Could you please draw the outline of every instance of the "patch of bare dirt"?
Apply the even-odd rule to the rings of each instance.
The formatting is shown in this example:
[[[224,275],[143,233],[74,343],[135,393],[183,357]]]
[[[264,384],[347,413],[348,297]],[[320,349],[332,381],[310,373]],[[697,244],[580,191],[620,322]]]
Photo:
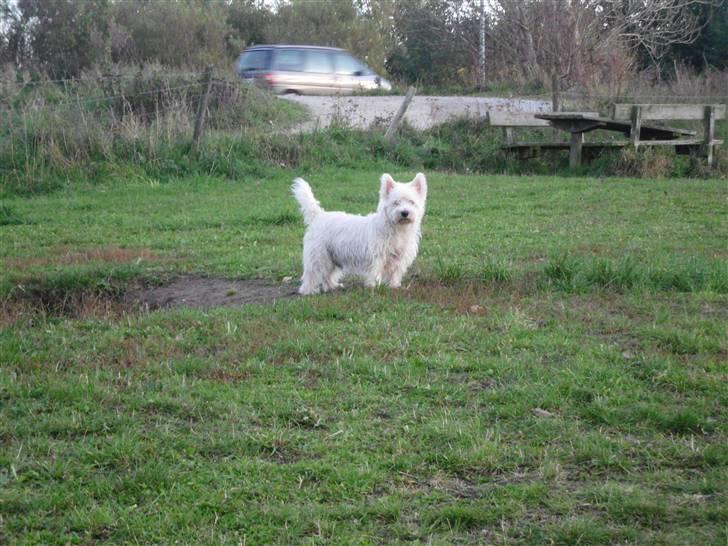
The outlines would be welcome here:
[[[148,311],[174,307],[209,308],[221,306],[231,307],[252,304],[271,304],[278,300],[297,297],[297,285],[259,280],[232,280],[214,277],[194,276],[181,276],[159,286],[133,285],[127,289],[118,286],[111,290],[104,291],[74,287],[68,288],[44,288],[30,289],[21,287],[13,291],[8,297],[0,298],[0,327],[5,327],[23,320],[33,321],[38,317],[56,316],[74,318],[89,318],[110,319],[138,310]]]
[[[213,277],[193,276],[177,278],[164,285],[132,289],[124,294],[123,301],[128,305],[151,310],[174,307],[207,308],[222,306],[237,306],[249,304],[271,304],[278,300],[297,297],[297,287],[292,284],[279,284],[261,280],[232,280]]]

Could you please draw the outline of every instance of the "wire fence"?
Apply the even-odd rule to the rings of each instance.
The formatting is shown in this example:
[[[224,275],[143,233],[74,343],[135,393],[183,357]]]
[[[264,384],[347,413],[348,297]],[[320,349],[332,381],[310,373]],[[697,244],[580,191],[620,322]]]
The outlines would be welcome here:
[[[150,74],[132,77],[108,77],[50,81],[34,86],[9,84],[0,77],[0,177],[23,191],[49,184],[55,173],[67,173],[75,169],[93,173],[93,164],[127,162],[177,173],[191,144],[194,152],[198,153],[205,130],[224,131],[227,135],[250,131],[275,114],[282,104],[271,95],[239,78],[226,78],[206,72],[202,73]]]
[[[56,79],[37,79],[25,78],[16,76],[2,83],[15,85],[21,87],[34,87],[53,86],[55,87],[76,85],[86,83],[92,83],[96,84],[103,81],[131,81],[143,77],[143,73],[130,73],[123,74],[119,73],[113,74],[98,74],[72,78]],[[201,78],[206,72],[198,71],[177,72],[165,70],[162,75],[167,78],[189,78],[187,79]]]
[[[28,138],[34,130],[45,136],[53,132],[52,124],[63,118],[69,132],[74,128],[73,118],[87,129],[92,119],[100,127],[118,133],[123,126],[165,124],[167,132],[181,133],[193,126],[200,115],[205,116],[212,129],[232,129],[256,121],[249,118],[261,112],[260,108],[250,108],[249,95],[257,88],[236,77],[226,77],[210,72],[189,71],[179,72],[147,70],[139,72],[100,74],[68,79],[28,81],[15,77],[0,79],[0,139]],[[533,93],[504,98],[469,95],[441,98],[431,96],[429,119],[411,125],[423,128],[439,123],[450,117],[484,117],[490,109],[517,111],[548,111],[551,107],[552,93]],[[720,94],[702,95],[660,93],[616,96],[591,92],[562,91],[559,96],[563,110],[608,112],[608,103],[626,102],[727,103],[728,95]],[[333,120],[359,128],[365,128],[390,115],[384,106],[377,112],[377,106],[369,107],[367,114],[357,104],[369,102],[385,104],[387,97],[356,97],[345,101],[334,99],[328,113],[313,116],[307,127],[321,128]],[[205,111],[198,111],[209,79],[211,85]],[[275,100],[269,95],[256,91],[257,102]],[[444,117],[440,112],[441,108],[448,110]]]
[[[197,111],[209,80],[210,87],[206,114],[213,112],[212,121],[219,124],[226,121],[230,127],[243,118],[252,92],[256,101],[273,99],[239,79],[222,78],[208,73],[166,73],[160,74],[99,76],[95,78],[76,78],[60,80],[45,80],[41,82],[11,82],[0,80],[0,138],[7,138],[27,130],[27,121],[48,118],[77,116],[86,120],[94,117],[99,123],[111,125],[120,120],[150,123],[166,117],[188,117],[194,114],[199,115]]]
[[[200,86],[207,72],[195,71],[151,71],[133,73],[97,74],[74,78],[33,80],[25,79],[16,75],[0,79],[0,113],[14,112],[27,108],[38,110],[91,105],[155,95],[162,96]],[[637,91],[628,93],[608,94],[589,91],[562,91],[558,94],[563,100],[580,101],[590,103],[610,101],[683,102],[688,103],[692,102],[703,103],[709,102],[728,103],[728,95],[720,93],[697,93],[692,89],[684,93],[664,92],[645,93]],[[552,100],[552,92],[536,93],[501,93],[515,99]],[[212,75],[213,86],[227,87],[239,92],[241,79],[228,79]],[[56,90],[64,96],[73,98],[58,101],[52,98]],[[136,90],[140,86],[147,86],[155,83],[159,86],[150,89]],[[104,94],[94,95],[90,91],[102,89]]]

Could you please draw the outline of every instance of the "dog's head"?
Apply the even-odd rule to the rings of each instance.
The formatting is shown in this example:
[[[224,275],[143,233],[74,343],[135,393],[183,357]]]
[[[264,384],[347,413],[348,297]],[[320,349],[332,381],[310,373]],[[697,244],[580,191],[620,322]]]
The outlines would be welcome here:
[[[381,178],[380,196],[378,210],[384,213],[391,224],[402,224],[419,223],[424,215],[427,192],[427,182],[424,174],[418,173],[410,183],[397,183],[390,175],[385,173]]]

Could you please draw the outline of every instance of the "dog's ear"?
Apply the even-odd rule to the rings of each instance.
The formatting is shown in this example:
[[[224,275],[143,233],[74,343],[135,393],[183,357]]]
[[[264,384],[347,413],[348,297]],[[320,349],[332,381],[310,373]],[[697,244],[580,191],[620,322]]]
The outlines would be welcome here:
[[[417,173],[417,174],[411,183],[414,187],[418,194],[424,199],[427,193],[427,183],[425,175],[422,173]]]
[[[391,191],[393,190],[395,182],[389,174],[386,173],[381,176],[380,182],[381,182],[380,194],[380,198],[382,199],[388,196]]]

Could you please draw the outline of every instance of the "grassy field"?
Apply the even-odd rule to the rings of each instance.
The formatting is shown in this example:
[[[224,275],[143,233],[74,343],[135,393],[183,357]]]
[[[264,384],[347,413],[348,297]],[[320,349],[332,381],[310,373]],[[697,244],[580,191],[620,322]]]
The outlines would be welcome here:
[[[117,296],[130,284],[159,282],[174,275],[192,273],[279,281],[300,275],[302,223],[287,190],[293,174],[280,169],[266,178],[237,182],[199,177],[158,183],[153,178],[80,187],[33,197],[6,197],[0,204],[0,543],[365,544],[423,543],[574,544],[626,543],[726,544],[728,537],[728,191],[724,180],[645,180],[429,175],[429,200],[420,255],[402,291],[350,289],[334,294],[235,308],[138,312],[119,305]],[[325,208],[364,212],[374,209],[380,172],[328,168],[305,174]],[[394,172],[395,178],[410,179],[414,172]]]

